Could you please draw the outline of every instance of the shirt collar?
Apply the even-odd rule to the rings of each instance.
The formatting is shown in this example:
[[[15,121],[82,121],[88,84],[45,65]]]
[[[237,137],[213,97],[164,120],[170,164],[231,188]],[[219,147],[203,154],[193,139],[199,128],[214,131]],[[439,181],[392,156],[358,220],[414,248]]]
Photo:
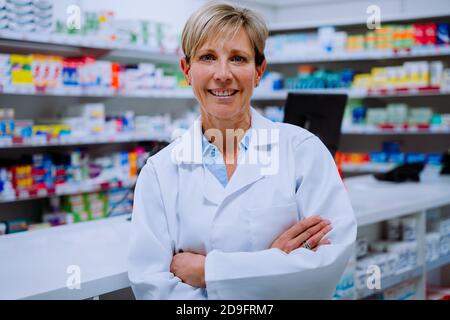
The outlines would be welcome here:
[[[174,163],[179,164],[185,163],[188,164],[203,164],[202,149],[202,137],[203,135],[202,131],[201,118],[200,114],[187,131],[174,141],[174,147],[171,152],[171,158]],[[251,107],[251,112],[252,116],[251,123],[251,131],[256,130],[255,132],[261,129],[278,129],[278,125],[258,113],[255,109]],[[264,145],[270,145],[279,142],[274,142],[272,141],[268,142],[267,139],[249,139],[248,152],[258,152],[258,147]]]
[[[208,141],[208,140],[203,133],[202,136],[202,154],[204,158],[206,154],[212,152],[212,149],[217,149],[217,147],[213,144]],[[241,152],[241,150],[247,151],[249,147],[251,134],[251,129],[247,130],[244,136],[241,140],[238,148]]]

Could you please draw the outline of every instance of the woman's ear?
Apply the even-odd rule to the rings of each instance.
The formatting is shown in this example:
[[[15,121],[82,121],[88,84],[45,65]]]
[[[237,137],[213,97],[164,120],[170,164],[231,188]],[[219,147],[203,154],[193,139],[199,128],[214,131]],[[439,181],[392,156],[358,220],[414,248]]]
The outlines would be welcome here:
[[[258,86],[262,78],[267,66],[267,63],[265,59],[264,59],[261,64],[261,65],[256,67],[256,73],[257,71],[256,78],[256,83],[255,81],[256,86]]]
[[[180,61],[180,67],[184,75],[185,79],[189,85],[191,85],[190,72],[190,65],[185,57],[182,57]]]

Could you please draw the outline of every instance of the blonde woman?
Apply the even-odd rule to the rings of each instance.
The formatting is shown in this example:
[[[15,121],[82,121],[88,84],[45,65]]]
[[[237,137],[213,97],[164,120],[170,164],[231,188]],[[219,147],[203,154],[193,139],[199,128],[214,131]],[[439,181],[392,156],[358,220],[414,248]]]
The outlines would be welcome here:
[[[139,177],[135,193],[129,256],[129,276],[135,296],[139,299],[329,299],[348,261],[356,235],[356,223],[350,202],[331,155],[318,138],[304,129],[283,123],[273,123],[256,112],[250,105],[250,99],[266,68],[264,49],[268,31],[263,19],[252,11],[224,3],[206,4],[192,15],[185,25],[182,36],[183,57],[180,66],[201,107],[201,115],[184,135],[148,160]]]

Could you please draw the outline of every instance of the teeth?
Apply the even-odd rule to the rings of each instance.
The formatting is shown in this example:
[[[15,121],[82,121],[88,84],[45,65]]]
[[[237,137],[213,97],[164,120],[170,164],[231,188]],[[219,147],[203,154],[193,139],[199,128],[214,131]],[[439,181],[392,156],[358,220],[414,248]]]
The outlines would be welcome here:
[[[233,94],[234,92],[234,90],[213,90],[211,91],[214,95],[219,96],[229,96]]]

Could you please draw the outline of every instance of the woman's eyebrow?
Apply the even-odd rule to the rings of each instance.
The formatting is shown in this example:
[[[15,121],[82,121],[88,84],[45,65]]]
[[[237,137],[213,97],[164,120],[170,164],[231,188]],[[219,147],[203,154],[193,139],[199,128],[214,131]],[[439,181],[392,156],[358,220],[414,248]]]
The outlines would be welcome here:
[[[250,56],[252,55],[248,52],[244,50],[236,49],[232,49],[231,52],[231,54],[236,54],[248,56]]]
[[[233,49],[231,50],[230,51],[230,55],[242,55],[248,57],[252,56],[250,55],[252,54],[244,50],[238,49]],[[217,54],[214,48],[204,48],[203,49],[199,49],[197,55],[212,54]]]
[[[213,49],[207,48],[203,48],[205,49],[200,49],[198,50],[198,54],[204,54],[211,53],[215,54],[215,50]]]

